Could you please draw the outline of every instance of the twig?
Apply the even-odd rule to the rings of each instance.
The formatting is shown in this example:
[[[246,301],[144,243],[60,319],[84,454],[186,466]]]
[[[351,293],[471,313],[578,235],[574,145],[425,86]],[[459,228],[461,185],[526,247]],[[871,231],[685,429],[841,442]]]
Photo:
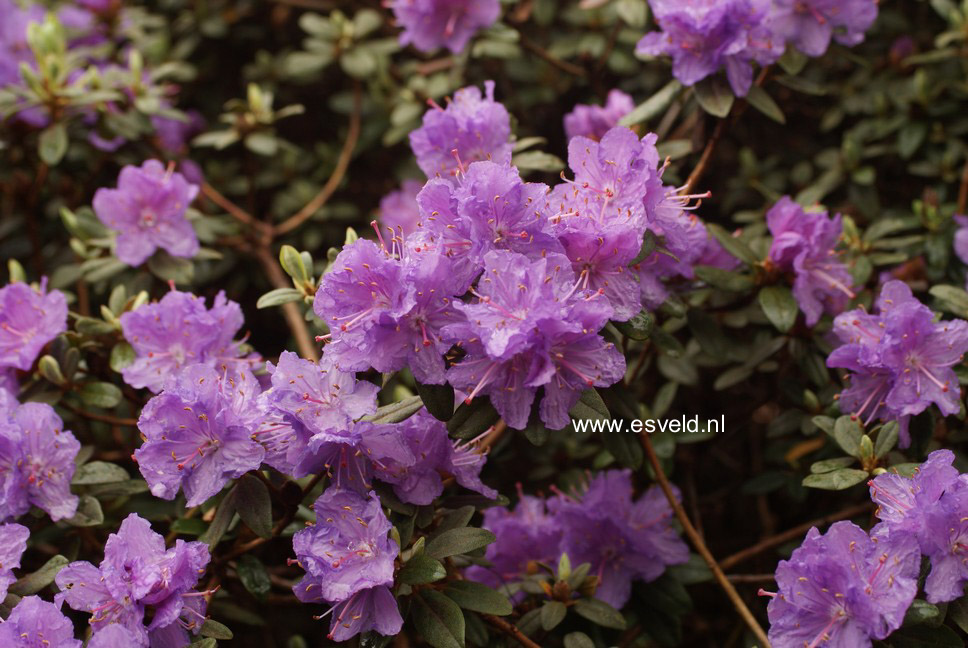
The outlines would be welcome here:
[[[771,573],[766,574],[750,574],[728,575],[727,578],[730,582],[737,583],[769,583],[774,581],[775,575]]]
[[[556,57],[526,37],[522,33],[521,38],[521,44],[527,49],[531,51],[545,61],[562,71],[580,78],[584,78],[588,76],[587,72],[584,68],[560,59]]]
[[[362,104],[362,92],[360,84],[356,82],[354,86],[354,99],[348,133],[333,173],[320,191],[298,212],[273,228],[272,232],[274,237],[285,234],[297,228],[326,204],[344,178],[360,135]]]
[[[211,185],[206,182],[201,185],[201,193],[236,219],[244,224],[252,226],[257,226],[262,225],[253,216],[243,209],[227,198]]]
[[[282,305],[285,319],[295,339],[301,355],[304,358],[316,361],[319,357],[318,351],[301,310],[295,302],[289,302]],[[281,269],[266,247],[260,247],[253,249],[253,254],[262,266],[274,288],[287,288],[292,286]]]
[[[720,561],[720,567],[725,570],[729,569],[742,562],[767,550],[803,536],[811,528],[824,526],[843,519],[850,518],[870,510],[872,505],[869,501],[846,508],[836,513],[812,520],[780,533],[766,538],[754,545],[727,557]]]
[[[516,640],[519,644],[528,648],[541,648],[541,646],[533,641],[521,632],[517,627],[501,618],[487,614],[482,614],[484,620],[510,637]]]
[[[105,414],[92,413],[65,402],[60,402],[59,405],[78,415],[91,420],[117,425],[133,427],[137,427],[138,421],[133,418],[120,418]]]
[[[673,492],[667,477],[662,468],[651,441],[651,436],[647,433],[641,433],[640,439],[660,486],[687,536],[709,567],[718,583],[726,594],[741,617],[760,643],[762,648],[769,648],[770,644],[767,636],[734,587],[727,578],[689,519],[685,511]]]

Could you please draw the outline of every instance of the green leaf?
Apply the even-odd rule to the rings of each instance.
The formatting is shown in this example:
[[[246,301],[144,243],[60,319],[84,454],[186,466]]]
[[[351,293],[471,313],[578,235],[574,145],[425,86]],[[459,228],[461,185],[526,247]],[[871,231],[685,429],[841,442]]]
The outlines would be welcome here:
[[[211,522],[207,531],[199,537],[199,540],[208,544],[211,551],[217,545],[228,529],[236,512],[237,505],[236,494],[236,489],[232,488],[222,499]]]
[[[814,462],[810,467],[811,474],[822,474],[849,467],[855,463],[856,459],[852,457],[840,457],[836,458]]]
[[[266,486],[261,480],[250,474],[245,474],[238,482],[236,489],[236,500],[237,512],[244,523],[257,535],[263,538],[272,538],[272,511],[270,495]]]
[[[271,588],[271,583],[270,578],[263,563],[257,558],[250,554],[245,554],[240,557],[237,562],[236,569],[240,580],[245,588],[257,598],[262,599],[268,594]]]
[[[565,167],[565,163],[559,157],[549,153],[541,151],[527,151],[514,155],[511,163],[523,171],[535,171],[551,173],[556,173],[561,171]]]
[[[540,617],[542,629],[546,631],[551,631],[563,621],[567,613],[567,609],[565,605],[559,601],[546,601],[541,608]]]
[[[833,437],[844,451],[849,455],[853,457],[860,457],[860,440],[864,433],[863,429],[859,422],[849,415],[845,415],[838,418],[835,422],[833,433]]]
[[[701,280],[714,287],[735,292],[744,293],[752,290],[755,284],[751,276],[711,266],[696,265],[694,269],[696,276]]]
[[[68,149],[69,141],[66,125],[64,122],[56,122],[43,130],[40,135],[38,143],[38,153],[42,161],[50,166],[55,166],[62,160]]]
[[[468,505],[457,508],[442,519],[437,528],[434,535],[438,535],[443,532],[452,529],[466,527],[472,518],[475,511],[475,507]]]
[[[707,223],[707,229],[726,251],[736,258],[748,264],[755,264],[759,260],[757,256],[747,244],[740,239],[733,236],[720,225],[713,223]]]
[[[49,585],[53,582],[58,572],[69,563],[68,559],[61,555],[56,555],[50,559],[38,570],[22,577],[9,587],[9,593],[22,597],[32,595],[37,593]]]
[[[392,404],[378,408],[376,412],[372,415],[366,416],[362,420],[378,423],[398,423],[409,418],[423,407],[422,399],[418,396],[413,396]]]
[[[413,557],[405,563],[398,573],[398,579],[402,582],[411,585],[420,585],[435,582],[445,578],[447,574],[444,565],[438,560],[424,553]]]
[[[208,529],[208,524],[199,518],[178,518],[170,524],[170,532],[181,535],[188,535],[197,537],[202,535]]]
[[[941,303],[942,308],[956,315],[961,318],[968,318],[968,292],[961,288],[955,286],[945,285],[934,285],[929,290],[930,294],[937,298]]]
[[[644,458],[644,454],[638,434],[614,433],[606,431],[602,434],[602,441],[605,448],[621,466],[637,470],[641,468]]]
[[[782,333],[788,332],[793,326],[796,320],[799,309],[798,305],[789,288],[782,286],[775,285],[763,287],[758,294],[759,303],[770,322]]]
[[[457,603],[461,608],[485,614],[490,614],[498,616],[505,616],[511,614],[513,610],[512,604],[505,595],[483,584],[471,581],[452,581],[443,592]]]
[[[76,514],[69,519],[64,520],[67,524],[77,527],[91,527],[101,525],[104,521],[104,514],[99,501],[94,497],[90,495],[81,495]]]
[[[731,111],[735,98],[730,88],[724,79],[719,75],[707,77],[693,86],[695,96],[701,107],[708,113],[719,118],[725,118]]]
[[[447,423],[447,428],[450,435],[460,439],[471,439],[481,434],[500,420],[500,416],[488,399],[484,397],[477,397],[470,403],[464,402],[458,407],[453,416]]]
[[[634,340],[643,341],[649,339],[655,324],[655,318],[653,314],[647,310],[643,310],[627,322],[612,322],[615,326],[624,336]]]
[[[8,259],[7,263],[9,279],[10,283],[21,282],[26,282],[26,273],[22,265],[15,259]]]
[[[812,474],[804,478],[802,483],[806,487],[828,490],[843,490],[864,482],[869,476],[868,471],[846,468],[836,470],[820,474]]]
[[[620,630],[624,630],[626,626],[625,620],[621,613],[608,604],[597,599],[580,599],[574,604],[574,609],[576,613],[598,625],[608,628]]]
[[[379,61],[374,51],[366,47],[356,46],[345,52],[341,56],[339,62],[344,72],[350,76],[357,79],[365,79],[375,73],[379,64]]]
[[[205,638],[201,638],[197,640],[192,642],[189,646],[189,648],[217,648],[217,640],[213,638],[207,637]]]
[[[953,629],[943,626],[934,627],[921,625],[914,627],[903,627],[890,635],[889,642],[892,648],[964,648],[965,643]]]
[[[771,119],[781,124],[785,124],[786,122],[784,114],[772,97],[761,87],[756,85],[752,85],[749,90],[745,98],[747,102],[757,110]]]
[[[442,559],[450,556],[464,554],[486,546],[496,540],[496,536],[488,530],[478,528],[466,527],[446,531],[433,538],[426,544],[426,553],[434,558]]]
[[[279,288],[270,291],[262,295],[258,300],[256,305],[257,309],[263,309],[301,300],[303,299],[303,293],[295,288]]]
[[[109,364],[112,370],[119,373],[126,367],[130,366],[136,358],[135,352],[132,346],[126,341],[120,341],[113,346],[110,355]]]
[[[429,385],[423,384],[418,381],[416,384],[416,390],[428,412],[440,421],[447,422],[454,416],[454,405],[455,401],[454,390],[450,384],[446,383],[442,385]]]
[[[279,141],[273,133],[265,131],[250,133],[244,140],[245,147],[252,152],[267,157],[273,156],[277,153],[279,146]]]
[[[87,485],[108,484],[126,481],[131,478],[125,469],[115,464],[101,461],[93,461],[81,465],[76,471],[71,483],[73,485]]]
[[[292,246],[288,245],[283,245],[280,250],[279,258],[282,268],[292,279],[298,283],[307,282],[310,278],[309,273],[298,250]]]
[[[941,615],[940,609],[936,606],[922,599],[913,600],[904,617],[903,625],[906,627],[912,625],[918,625],[932,622],[938,620]]]
[[[465,623],[463,614],[459,606],[448,597],[434,590],[423,590],[414,596],[411,610],[416,628],[428,643],[435,648],[464,648],[465,638]]]
[[[43,355],[38,362],[38,370],[42,377],[54,385],[62,386],[66,384],[66,379],[62,372],[58,362],[52,355]]]
[[[604,401],[595,388],[589,388],[582,393],[579,399],[569,412],[569,417],[574,420],[606,420],[611,418],[609,411]]]
[[[84,384],[79,393],[81,399],[87,406],[109,409],[116,407],[120,402],[122,398],[122,392],[116,385],[106,382],[92,382]]]
[[[968,596],[964,596],[949,603],[947,612],[947,616],[955,622],[962,631],[968,633]]]
[[[619,0],[616,4],[616,12],[621,19],[630,27],[637,29],[643,29],[646,25],[648,17],[648,6],[645,0]]]
[[[564,648],[596,648],[592,639],[582,632],[572,632],[564,636]]]
[[[148,269],[159,278],[165,281],[172,281],[178,284],[190,284],[194,277],[194,267],[192,261],[188,259],[172,256],[165,251],[159,250],[148,260],[147,265]]]
[[[672,80],[643,103],[639,105],[619,121],[619,125],[626,126],[631,126],[651,120],[666,110],[678,94],[682,86],[678,80]]]
[[[202,626],[199,630],[199,634],[204,637],[212,638],[218,640],[230,640],[234,637],[232,631],[224,625],[209,618],[204,621]]]
[[[894,448],[898,441],[899,437],[899,425],[897,421],[890,421],[882,426],[878,431],[876,440],[874,446],[874,456],[879,459],[885,457]]]

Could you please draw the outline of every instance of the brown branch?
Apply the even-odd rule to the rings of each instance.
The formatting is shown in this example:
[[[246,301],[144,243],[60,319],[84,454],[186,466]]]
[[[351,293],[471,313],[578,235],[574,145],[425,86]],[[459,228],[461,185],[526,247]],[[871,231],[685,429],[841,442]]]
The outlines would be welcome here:
[[[541,648],[541,646],[533,641],[521,632],[517,627],[505,620],[499,617],[487,614],[481,614],[482,618],[490,624],[518,642],[522,646],[529,648]]]
[[[558,69],[572,75],[582,78],[588,77],[588,73],[584,68],[558,58],[553,55],[526,37],[522,33],[521,38],[521,44],[527,49],[531,51],[539,57]]]
[[[60,402],[59,405],[80,416],[87,419],[106,423],[114,425],[137,427],[138,421],[133,418],[123,418],[115,417],[110,415],[88,412],[80,408],[65,402]]]
[[[725,558],[719,564],[722,569],[727,570],[742,562],[767,550],[793,540],[800,538],[811,528],[825,526],[834,522],[859,515],[870,510],[872,505],[869,501],[843,509],[836,513],[812,520],[780,533],[766,538],[754,545]]]
[[[670,484],[652,444],[651,437],[648,433],[641,433],[640,439],[655,474],[656,478],[684,531],[700,555],[713,573],[714,577],[729,599],[740,616],[761,644],[761,648],[769,648],[770,644],[766,634],[732,584],[727,578],[697,531],[689,519],[681,504],[673,492]]]
[[[296,341],[301,357],[315,361],[319,359],[319,354],[301,309],[295,302],[289,302],[282,305],[283,315]],[[253,249],[253,254],[262,266],[274,288],[290,288],[291,284],[277,262],[270,253],[267,247],[260,247]]]
[[[362,91],[360,83],[356,82],[354,86],[354,98],[348,133],[333,173],[320,191],[298,212],[273,228],[272,235],[276,237],[287,233],[297,228],[327,203],[344,178],[360,135],[362,105]]]
[[[262,224],[253,217],[253,216],[243,209],[227,198],[211,185],[206,182],[202,184],[201,189],[202,194],[214,203],[223,209],[241,223],[251,226],[258,226]]]

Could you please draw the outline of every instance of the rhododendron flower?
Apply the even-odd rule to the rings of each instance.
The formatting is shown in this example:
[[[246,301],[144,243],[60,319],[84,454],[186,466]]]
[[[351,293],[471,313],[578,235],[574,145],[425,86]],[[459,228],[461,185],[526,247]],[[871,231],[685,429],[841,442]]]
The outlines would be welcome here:
[[[67,304],[64,294],[56,290],[47,293],[45,278],[37,291],[24,282],[15,282],[0,288],[0,371],[10,368],[24,370],[29,370],[44,346],[67,328]]]
[[[395,232],[399,232],[405,235],[413,232],[417,227],[420,215],[417,203],[417,196],[423,188],[424,184],[418,180],[408,179],[402,183],[400,188],[389,193],[380,200],[379,219],[382,224]]]
[[[74,628],[72,622],[60,611],[59,606],[47,602],[36,596],[27,596],[18,602],[7,619],[0,626],[0,644],[7,648],[82,648],[82,642],[74,637]],[[97,644],[92,643],[88,646],[96,648]]]
[[[26,545],[30,532],[25,526],[14,523],[0,525],[0,598],[5,598],[9,587],[17,580],[12,571],[20,566],[21,557],[26,549]]]
[[[140,266],[160,247],[175,257],[192,257],[199,251],[199,243],[193,228],[184,215],[198,192],[198,187],[190,183],[172,167],[167,170],[158,160],[148,160],[141,167],[125,166],[119,176],[117,189],[98,188],[93,200],[94,211],[104,225],[118,232],[116,254],[121,261],[132,266]]]
[[[500,0],[393,0],[390,4],[397,20],[405,30],[399,37],[402,45],[412,44],[419,50],[427,52],[445,45],[454,54],[461,52],[476,32],[493,24],[500,15]]]
[[[863,41],[865,32],[870,28],[878,14],[877,0],[774,0],[769,23],[778,38],[789,41],[798,49],[809,56],[822,56],[826,51],[832,38],[845,45],[852,46]]]
[[[635,106],[632,97],[618,89],[614,89],[609,92],[604,106],[579,104],[569,113],[564,116],[564,127],[566,135],[569,140],[577,136],[583,136],[592,139],[600,139],[612,128],[617,125],[620,119],[632,111]]]

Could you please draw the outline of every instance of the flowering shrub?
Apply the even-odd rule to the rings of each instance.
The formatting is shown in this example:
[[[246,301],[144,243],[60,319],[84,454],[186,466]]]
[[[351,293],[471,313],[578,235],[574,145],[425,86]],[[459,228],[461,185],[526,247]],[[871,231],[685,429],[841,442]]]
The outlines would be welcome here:
[[[964,112],[968,9],[949,0],[890,4],[866,0],[471,0],[134,2],[0,0],[0,248],[9,274],[0,298],[0,645],[49,648],[402,646],[895,648],[964,646],[968,637],[968,487],[963,384],[968,383],[968,153]]]

